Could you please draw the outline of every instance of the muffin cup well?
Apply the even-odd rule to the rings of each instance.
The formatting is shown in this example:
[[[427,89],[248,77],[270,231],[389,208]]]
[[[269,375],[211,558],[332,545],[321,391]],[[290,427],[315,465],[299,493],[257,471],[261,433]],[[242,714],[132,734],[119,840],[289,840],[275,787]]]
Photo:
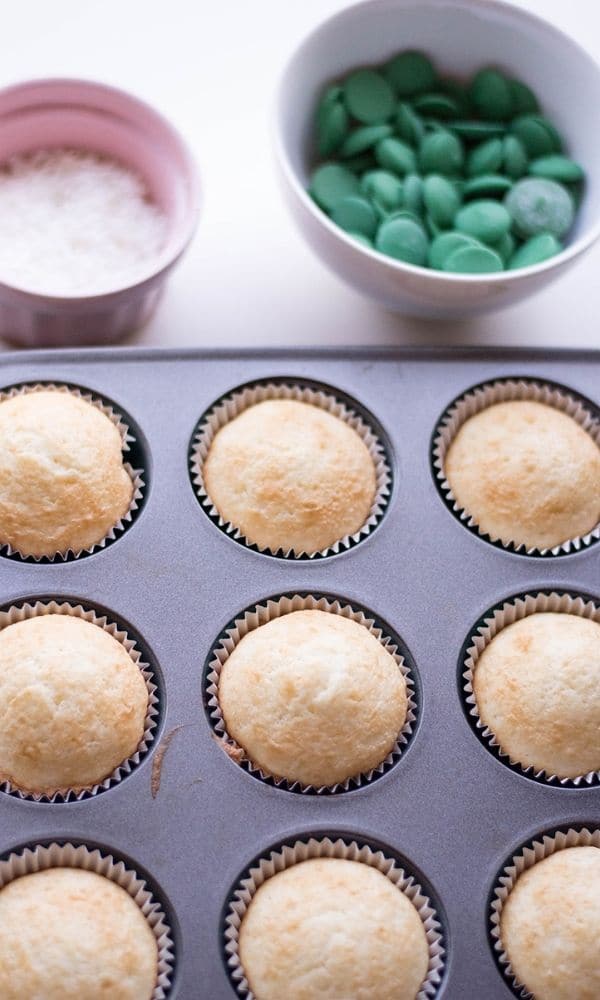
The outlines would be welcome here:
[[[51,843],[13,851],[8,857],[0,861],[0,890],[17,878],[52,868],[78,868],[104,876],[124,889],[136,903],[149,924],[156,940],[158,952],[157,979],[151,1000],[165,1000],[170,994],[175,957],[175,947],[171,929],[161,903],[154,895],[144,879],[122,861],[103,853],[98,849],[91,849],[82,844],[64,843]]]
[[[514,855],[497,876],[492,892],[490,907],[490,931],[494,956],[501,972],[510,984],[515,995],[525,1000],[534,1000],[533,995],[517,980],[501,940],[501,915],[504,904],[521,874],[536,864],[560,850],[581,846],[592,846],[600,848],[600,829],[590,829],[585,827],[580,829],[571,828],[551,834],[545,834],[534,840]]]
[[[529,548],[517,541],[503,542],[480,529],[474,517],[456,501],[450,484],[445,475],[445,460],[450,446],[462,426],[469,418],[495,404],[510,401],[533,401],[549,405],[571,417],[587,432],[596,444],[600,448],[600,421],[590,408],[591,404],[569,389],[538,380],[526,378],[516,379],[508,378],[486,383],[469,390],[451,404],[442,416],[435,430],[432,447],[432,462],[437,485],[446,504],[453,514],[472,531],[485,540],[508,551],[534,556],[559,556],[581,550],[600,539],[600,521],[587,534],[569,539],[558,545],[547,549]]]
[[[115,523],[107,534],[98,542],[87,548],[78,550],[68,549],[50,556],[36,556],[25,553],[7,543],[0,543],[0,555],[18,557],[22,560],[49,563],[72,559],[91,554],[112,542],[127,529],[140,505],[145,484],[142,469],[135,469],[128,463],[124,463],[125,470],[132,481],[133,489],[130,505],[126,513]],[[73,395],[94,406],[110,419],[119,432],[122,442],[122,451],[126,453],[136,439],[120,413],[100,397],[70,385],[54,383],[32,383],[12,387],[0,392],[0,403],[16,396],[34,392],[47,391],[61,392]]]
[[[158,691],[151,666],[144,661],[134,639],[105,615],[98,615],[95,611],[67,602],[39,601],[33,604],[25,603],[0,612],[0,631],[15,623],[50,614],[62,614],[80,618],[101,628],[121,644],[143,675],[148,693],[148,701],[143,736],[135,753],[119,764],[115,770],[101,782],[85,788],[63,788],[51,794],[24,790],[9,781],[0,781],[0,791],[10,794],[21,799],[39,802],[62,803],[91,797],[114,786],[133,771],[148,752],[155,738],[159,715],[159,704]]]
[[[219,528],[240,543],[253,550],[276,557],[294,559],[312,559],[330,556],[351,548],[365,538],[381,521],[390,497],[392,480],[391,469],[385,447],[375,430],[357,410],[352,409],[352,404],[344,402],[329,391],[291,380],[276,380],[254,383],[243,387],[223,397],[204,414],[193,437],[190,452],[190,474],[197,497],[204,511]],[[227,423],[255,404],[272,399],[292,400],[317,406],[348,424],[359,436],[367,448],[374,464],[376,476],[376,493],[367,519],[357,532],[343,537],[325,549],[312,553],[262,547],[252,542],[233,524],[222,517],[206,491],[203,473],[204,463],[217,432]]]
[[[366,784],[384,773],[397,763],[410,740],[414,731],[418,713],[417,693],[413,673],[393,638],[364,611],[354,608],[350,604],[313,595],[293,594],[269,600],[250,609],[234,621],[214,648],[208,664],[205,682],[205,692],[211,725],[224,750],[255,777],[284,789],[306,794],[341,793]],[[391,751],[376,767],[330,786],[318,787],[272,775],[253,763],[244,750],[230,736],[220,707],[218,690],[220,675],[226,661],[240,641],[249,633],[273,620],[294,612],[304,610],[318,610],[343,616],[365,627],[393,657],[406,682],[407,712],[405,721]]]
[[[271,851],[268,857],[262,858],[240,879],[227,906],[224,922],[225,954],[229,976],[237,993],[248,1000],[255,1000],[244,972],[239,953],[239,933],[243,918],[256,892],[267,879],[298,863],[315,858],[336,858],[364,863],[383,873],[400,891],[404,892],[414,906],[424,926],[429,950],[429,962],[427,975],[415,1000],[426,1000],[436,995],[443,976],[445,949],[440,920],[431,901],[413,875],[403,869],[398,862],[380,850],[375,851],[366,844],[360,845],[354,840],[309,838]]]
[[[477,664],[484,650],[502,629],[535,613],[544,612],[566,613],[588,619],[600,624],[600,607],[592,600],[566,593],[553,591],[529,593],[509,600],[491,610],[469,638],[463,662],[462,693],[465,709],[479,737],[497,758],[528,777],[550,784],[568,788],[583,788],[587,786],[600,784],[600,770],[590,772],[571,778],[562,778],[531,766],[525,766],[505,752],[497,741],[494,734],[480,719],[473,687],[473,679]]]

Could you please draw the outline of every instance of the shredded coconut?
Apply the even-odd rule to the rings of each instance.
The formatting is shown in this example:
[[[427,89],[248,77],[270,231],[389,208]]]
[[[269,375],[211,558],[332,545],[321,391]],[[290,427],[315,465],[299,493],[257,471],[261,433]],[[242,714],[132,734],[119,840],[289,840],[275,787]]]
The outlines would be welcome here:
[[[167,226],[166,217],[151,199],[142,179],[134,172],[116,161],[88,152],[65,149],[55,149],[11,157],[0,166],[0,281],[34,292],[56,295],[93,295],[126,287],[144,277],[164,246]]]

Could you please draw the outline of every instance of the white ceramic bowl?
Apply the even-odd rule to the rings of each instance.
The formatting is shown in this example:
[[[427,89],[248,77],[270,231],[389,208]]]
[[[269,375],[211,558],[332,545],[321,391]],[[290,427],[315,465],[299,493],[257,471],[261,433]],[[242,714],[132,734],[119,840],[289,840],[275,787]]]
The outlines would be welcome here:
[[[600,105],[600,67],[582,48],[555,27],[521,9],[497,0],[369,0],[344,9],[315,29],[302,43],[288,63],[279,89],[276,112],[276,143],[286,199],[298,226],[311,247],[334,272],[359,291],[388,307],[406,314],[436,318],[464,317],[507,306],[532,294],[553,281],[593,244],[600,233],[600,140],[596,126],[597,109]],[[314,117],[318,98],[325,85],[358,66],[383,63],[396,52],[406,49],[422,49],[443,73],[465,78],[484,65],[494,65],[527,83],[539,97],[544,111],[565,137],[568,151],[587,171],[587,187],[575,228],[564,251],[546,262],[514,272],[465,276],[424,269],[394,260],[357,244],[323,214],[306,192],[313,155]]]

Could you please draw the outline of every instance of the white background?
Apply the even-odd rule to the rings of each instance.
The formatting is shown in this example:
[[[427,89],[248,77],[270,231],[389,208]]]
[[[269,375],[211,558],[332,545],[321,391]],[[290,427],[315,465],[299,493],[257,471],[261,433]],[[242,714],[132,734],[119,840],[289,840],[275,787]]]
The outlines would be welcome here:
[[[593,346],[600,342],[600,244],[558,282],[524,304],[474,320],[442,324],[398,317],[361,298],[326,270],[299,238],[283,204],[273,167],[271,115],[277,81],[288,55],[313,26],[345,4],[339,0],[21,0],[3,3],[2,8],[0,85],[46,75],[72,75],[101,80],[128,89],[155,105],[184,133],[198,161],[204,190],[204,206],[194,243],[173,275],[156,317],[133,342],[156,345],[233,346],[315,344],[483,344]],[[595,0],[518,0],[519,4],[551,20],[600,57],[600,4]]]

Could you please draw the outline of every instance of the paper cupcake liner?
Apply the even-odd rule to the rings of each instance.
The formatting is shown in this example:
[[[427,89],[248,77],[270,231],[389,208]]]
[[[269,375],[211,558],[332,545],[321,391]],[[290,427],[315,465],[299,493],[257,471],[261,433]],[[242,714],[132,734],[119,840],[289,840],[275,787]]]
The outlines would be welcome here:
[[[364,539],[381,521],[390,498],[392,479],[391,469],[384,445],[366,417],[330,392],[290,380],[277,380],[261,383],[255,383],[241,388],[224,397],[211,407],[201,419],[192,439],[190,454],[190,474],[197,497],[204,511],[219,528],[231,537],[252,550],[280,558],[297,559],[323,558],[349,549]],[[367,448],[374,464],[376,475],[376,493],[367,519],[358,531],[351,535],[346,535],[325,549],[312,553],[263,547],[250,541],[236,526],[222,517],[206,491],[203,474],[204,463],[215,436],[222,427],[252,405],[271,399],[292,400],[312,404],[341,419],[357,433]]]
[[[417,880],[394,859],[364,844],[360,845],[355,841],[310,838],[306,841],[300,840],[272,851],[253,865],[239,881],[231,896],[226,910],[224,924],[224,946],[227,968],[234,990],[246,1000],[256,1000],[243,970],[239,953],[239,932],[243,918],[257,890],[267,879],[296,864],[314,858],[337,858],[364,863],[383,873],[400,891],[404,892],[415,907],[424,927],[429,949],[429,962],[427,975],[415,1000],[426,1000],[436,996],[443,976],[445,950],[441,924],[433,904]]]
[[[385,773],[397,763],[412,738],[418,714],[417,695],[413,670],[399,650],[397,641],[389,635],[364,611],[342,602],[312,595],[293,594],[267,601],[248,610],[228,627],[211,654],[206,675],[205,690],[210,722],[225,751],[254,777],[286,790],[306,794],[329,794],[345,792],[368,783]],[[218,691],[220,674],[227,659],[244,636],[255,629],[289,613],[302,610],[318,610],[340,615],[364,626],[383,646],[392,655],[405,679],[407,698],[407,715],[393,748],[376,767],[330,786],[314,786],[272,775],[253,763],[244,750],[229,734],[220,707]]]
[[[175,957],[175,946],[170,926],[162,904],[155,896],[144,879],[122,861],[97,849],[91,849],[82,844],[64,843],[51,843],[16,850],[0,862],[0,889],[19,877],[58,867],[79,868],[105,877],[114,882],[127,892],[139,907],[155,936],[158,952],[157,979],[151,1000],[165,1000],[170,995]]]
[[[575,537],[551,548],[527,548],[525,544],[514,541],[504,542],[480,529],[474,517],[457,502],[445,474],[445,461],[450,445],[465,422],[471,417],[485,409],[499,402],[530,400],[551,406],[573,418],[600,447],[600,421],[590,408],[590,404],[571,390],[538,380],[525,378],[521,379],[504,379],[482,384],[466,392],[451,404],[442,416],[434,433],[432,449],[432,460],[437,486],[450,511],[467,527],[481,538],[505,550],[531,556],[559,556],[579,551],[600,539],[600,522],[587,534]]]
[[[499,874],[493,889],[490,910],[490,931],[494,956],[501,972],[510,984],[515,995],[525,1000],[535,1000],[534,996],[517,979],[501,940],[500,925],[502,909],[509,895],[521,874],[536,864],[560,850],[581,846],[594,846],[600,848],[600,829],[585,828],[571,829],[542,835],[515,854]]]
[[[143,675],[148,693],[148,703],[142,739],[135,753],[124,761],[108,776],[101,782],[85,788],[63,788],[52,794],[24,790],[8,780],[0,782],[0,791],[25,800],[39,802],[62,803],[90,798],[118,784],[135,769],[148,752],[155,738],[159,715],[159,698],[154,673],[150,665],[144,661],[134,639],[105,615],[98,615],[95,611],[67,602],[39,601],[11,607],[7,610],[0,611],[0,631],[10,625],[36,617],[52,614],[63,614],[77,617],[94,624],[106,631],[121,644]]]
[[[571,614],[600,623],[600,608],[592,600],[563,592],[547,591],[527,594],[509,600],[491,610],[469,638],[463,664],[464,668],[462,692],[465,708],[477,734],[490,751],[501,761],[526,776],[544,783],[567,788],[584,788],[593,784],[600,784],[600,771],[593,771],[571,778],[563,778],[531,766],[527,767],[504,751],[492,732],[480,719],[473,687],[473,678],[477,663],[484,650],[502,629],[532,614],[540,612],[551,612]]]
[[[59,562],[78,558],[83,555],[90,555],[113,541],[126,530],[140,506],[145,485],[142,469],[135,469],[128,463],[124,463],[124,467],[133,484],[131,503],[127,511],[101,540],[86,548],[77,550],[69,549],[50,556],[37,556],[22,552],[8,543],[0,543],[0,555],[15,557],[28,562],[45,563]],[[54,383],[32,383],[12,387],[0,392],[0,403],[16,396],[39,391],[53,391],[71,394],[96,407],[117,427],[122,440],[122,452],[127,453],[136,439],[120,413],[98,396],[69,385]]]

